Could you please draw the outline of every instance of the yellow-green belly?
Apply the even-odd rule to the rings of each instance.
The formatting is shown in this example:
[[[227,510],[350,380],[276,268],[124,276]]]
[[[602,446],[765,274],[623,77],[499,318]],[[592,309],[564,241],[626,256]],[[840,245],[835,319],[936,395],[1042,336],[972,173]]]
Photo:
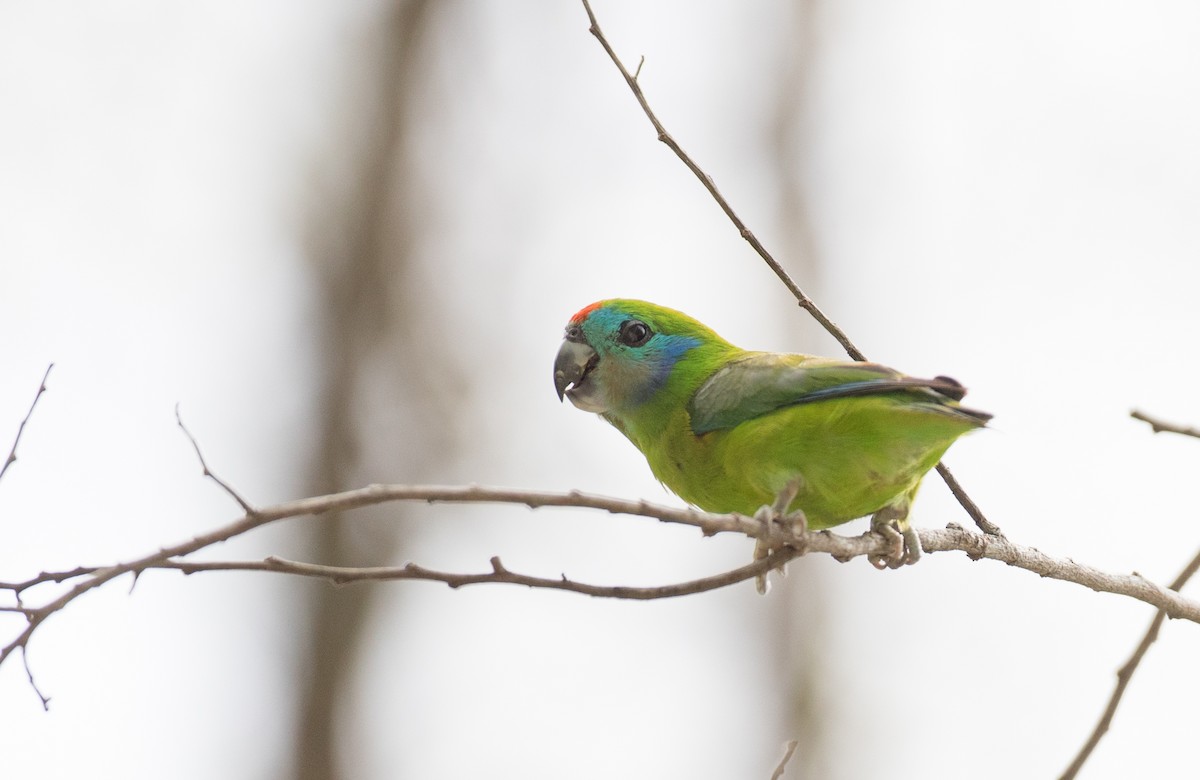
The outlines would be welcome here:
[[[913,490],[956,438],[981,424],[948,408],[887,397],[838,399],[784,408],[726,429],[695,436],[685,418],[667,427],[672,433],[639,444],[657,478],[684,500],[706,511],[751,514],[774,498],[794,477],[801,477],[801,487],[790,509],[803,509],[811,528],[828,528],[877,511],[898,496]]]

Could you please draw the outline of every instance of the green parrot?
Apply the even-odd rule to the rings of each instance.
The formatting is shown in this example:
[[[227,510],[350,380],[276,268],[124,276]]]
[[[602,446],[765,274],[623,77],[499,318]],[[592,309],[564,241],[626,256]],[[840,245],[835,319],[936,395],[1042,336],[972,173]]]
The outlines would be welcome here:
[[[917,379],[878,364],[802,355],[747,351],[732,345],[706,326],[680,312],[641,300],[613,299],[590,304],[570,318],[553,368],[556,391],[582,410],[597,413],[623,433],[642,452],[657,479],[686,502],[709,512],[757,515],[771,505],[786,502],[786,515],[801,510],[810,529],[824,529],[872,514],[872,527],[893,542],[891,554],[871,560],[876,566],[897,568],[920,558],[920,543],[907,521],[910,507],[921,480],[960,435],[984,426],[992,415],[959,406],[966,389],[951,378]]]

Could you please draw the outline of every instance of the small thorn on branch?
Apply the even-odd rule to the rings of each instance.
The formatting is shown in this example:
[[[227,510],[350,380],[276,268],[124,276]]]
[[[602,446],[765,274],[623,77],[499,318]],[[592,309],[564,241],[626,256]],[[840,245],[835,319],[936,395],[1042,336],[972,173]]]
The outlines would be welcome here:
[[[1134,419],[1147,423],[1151,428],[1152,432],[1156,434],[1165,432],[1174,433],[1191,437],[1200,438],[1200,429],[1193,427],[1174,424],[1166,422],[1135,409],[1130,412],[1130,416]]]

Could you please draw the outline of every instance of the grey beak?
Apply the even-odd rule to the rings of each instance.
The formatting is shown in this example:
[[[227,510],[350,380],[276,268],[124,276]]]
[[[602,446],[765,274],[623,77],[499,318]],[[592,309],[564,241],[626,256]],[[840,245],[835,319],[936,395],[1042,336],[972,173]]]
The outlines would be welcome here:
[[[594,366],[598,357],[595,351],[586,342],[573,340],[565,340],[557,354],[554,367],[554,381],[558,396],[561,402],[569,387],[579,383]]]

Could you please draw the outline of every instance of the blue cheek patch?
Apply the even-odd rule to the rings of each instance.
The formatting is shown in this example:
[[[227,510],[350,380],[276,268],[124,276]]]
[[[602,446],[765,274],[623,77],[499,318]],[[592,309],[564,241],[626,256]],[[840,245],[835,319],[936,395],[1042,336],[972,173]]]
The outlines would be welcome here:
[[[638,319],[637,315],[606,306],[590,310],[581,326],[586,338],[603,360],[614,361],[610,366],[611,390],[622,394],[624,403],[641,404],[649,400],[667,381],[675,365],[684,354],[702,343],[699,339],[689,335],[655,333],[646,344],[640,347],[628,347],[619,343],[618,336],[621,324],[630,319]],[[653,319],[646,319],[647,323],[653,331]]]
[[[637,403],[645,402],[666,383],[675,365],[683,355],[700,344],[699,340],[691,336],[656,334],[644,347],[640,348],[638,357],[649,369],[648,381],[644,382],[635,397]]]

